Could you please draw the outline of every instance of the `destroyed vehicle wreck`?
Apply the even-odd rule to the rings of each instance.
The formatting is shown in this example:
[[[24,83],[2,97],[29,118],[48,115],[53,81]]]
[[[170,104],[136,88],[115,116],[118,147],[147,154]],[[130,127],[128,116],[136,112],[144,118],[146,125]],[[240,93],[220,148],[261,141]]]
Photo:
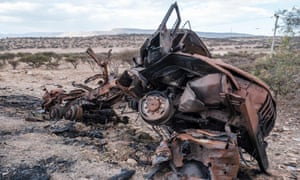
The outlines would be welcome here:
[[[276,117],[276,104],[267,85],[252,75],[237,68],[225,63],[220,60],[212,59],[210,53],[205,45],[193,30],[180,28],[181,20],[178,5],[173,3],[155,33],[145,41],[140,50],[140,58],[134,58],[135,67],[125,71],[119,78],[108,77],[107,69],[103,72],[104,81],[98,88],[93,89],[80,85],[80,89],[66,93],[62,90],[53,90],[45,93],[43,106],[52,119],[91,120],[105,122],[112,118],[118,118],[110,106],[121,100],[125,93],[131,107],[137,111],[145,122],[153,126],[153,129],[161,136],[161,143],[157,148],[152,162],[153,168],[144,178],[149,179],[233,179],[237,177],[243,152],[246,152],[255,159],[262,172],[267,172],[268,166],[268,157],[266,153],[267,143],[264,139],[268,136],[274,126]],[[101,67],[105,66],[99,62],[94,54],[89,49],[91,55]],[[189,25],[188,21],[185,25]]]
[[[276,104],[267,85],[252,75],[219,60],[212,59],[207,48],[195,32],[190,29],[180,28],[181,19],[178,7],[175,2],[170,8],[155,33],[145,41],[140,50],[140,58],[134,59],[136,67],[124,72],[117,82],[118,86],[130,93],[137,103],[135,107],[144,121],[153,126],[154,130],[160,134],[161,142],[156,151],[156,156],[153,160],[153,170],[145,177],[149,179],[183,179],[187,178],[222,179],[232,179],[237,177],[242,153],[241,148],[256,160],[262,172],[266,172],[268,167],[268,158],[266,153],[267,143],[264,139],[270,132],[275,124],[276,114]],[[172,17],[176,17],[174,23],[169,26]]]
[[[43,96],[42,108],[48,113],[51,120],[59,120],[63,118],[67,120],[75,121],[79,121],[87,123],[95,123],[106,124],[110,122],[116,123],[120,122],[125,123],[129,122],[127,116],[121,117],[118,116],[112,107],[115,103],[121,101],[124,94],[115,84],[116,78],[114,74],[108,74],[107,62],[101,62],[91,48],[87,48],[87,52],[98,65],[103,68],[103,73],[97,74],[93,76],[86,79],[83,84],[77,84],[73,81],[72,85],[77,88],[68,92],[60,88],[51,90],[44,89],[45,92]],[[97,88],[92,88],[86,85],[85,84],[100,78],[99,85]]]

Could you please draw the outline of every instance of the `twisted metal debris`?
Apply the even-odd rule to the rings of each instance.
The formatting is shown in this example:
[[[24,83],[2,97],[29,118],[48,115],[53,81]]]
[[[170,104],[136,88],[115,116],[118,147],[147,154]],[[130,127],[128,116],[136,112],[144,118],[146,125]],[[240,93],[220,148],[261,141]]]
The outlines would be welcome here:
[[[87,79],[93,79],[99,76],[103,77],[104,83],[96,89],[91,89],[82,85],[76,86],[82,88],[67,93],[61,90],[46,91],[44,98],[44,107],[54,119],[64,118],[74,120],[82,120],[91,118],[100,119],[104,117],[105,121],[115,117],[111,105],[120,100],[125,93],[129,98],[131,107],[137,111],[145,122],[153,126],[153,129],[161,136],[161,142],[156,151],[156,155],[153,160],[153,169],[144,178],[151,179],[232,179],[237,177],[242,153],[241,148],[256,160],[262,172],[267,172],[268,166],[268,159],[266,151],[267,143],[264,139],[268,136],[275,123],[276,115],[276,104],[267,85],[252,75],[235,67],[213,58],[205,45],[192,29],[180,28],[181,20],[179,9],[176,3],[173,3],[155,33],[145,41],[140,50],[140,58],[134,58],[135,67],[125,71],[119,78],[108,77],[106,64],[100,62],[91,50],[87,51],[99,65],[105,69],[104,73]]]
[[[208,49],[195,32],[190,29],[180,28],[181,20],[178,5],[173,3],[155,33],[145,41],[140,50],[140,58],[135,59],[136,67],[124,73],[118,83],[129,88],[138,103],[137,109],[143,120],[152,125],[161,136],[161,145],[157,148],[156,155],[153,161],[153,169],[145,178],[164,179],[189,179],[193,178],[216,179],[236,179],[239,168],[241,155],[240,149],[243,149],[257,161],[261,171],[266,172],[268,168],[268,158],[266,153],[267,143],[264,138],[268,136],[274,125],[276,117],[276,104],[267,85],[252,75],[219,60],[212,59]],[[173,22],[171,16],[176,18]]]
[[[111,106],[122,99],[124,93],[118,88],[115,86],[116,80],[114,75],[108,75],[107,62],[102,62],[98,59],[93,50],[89,48],[87,52],[93,59],[98,65],[104,69],[103,73],[97,74],[88,78],[83,82],[87,83],[94,80],[101,78],[103,80],[97,88],[91,88],[84,84],[77,84],[73,82],[73,86],[79,88],[67,92],[62,89],[54,89],[49,91],[45,88],[45,93],[43,96],[43,100],[42,107],[49,113],[50,119],[57,120],[64,118],[68,120],[89,122],[98,123],[104,124],[108,122],[125,122],[126,118],[124,119],[117,116],[115,112],[111,107]]]

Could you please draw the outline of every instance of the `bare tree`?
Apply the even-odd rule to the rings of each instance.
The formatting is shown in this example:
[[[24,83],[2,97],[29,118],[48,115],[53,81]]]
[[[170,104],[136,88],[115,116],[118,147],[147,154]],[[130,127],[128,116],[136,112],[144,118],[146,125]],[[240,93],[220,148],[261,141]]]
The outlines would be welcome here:
[[[75,70],[76,68],[77,70],[77,66],[79,65],[79,60],[76,58],[66,58],[65,61],[71,63]]]
[[[293,7],[291,10],[285,10],[287,9],[281,10],[280,10],[275,14],[278,14],[282,20],[283,22],[283,24],[279,26],[281,30],[288,35],[299,35],[300,33],[300,8]]]

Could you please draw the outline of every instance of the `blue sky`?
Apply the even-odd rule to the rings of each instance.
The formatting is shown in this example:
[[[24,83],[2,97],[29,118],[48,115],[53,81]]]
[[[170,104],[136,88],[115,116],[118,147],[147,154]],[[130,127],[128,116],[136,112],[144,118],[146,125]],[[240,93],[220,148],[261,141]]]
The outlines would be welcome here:
[[[0,0],[0,33],[17,33],[40,32],[67,32],[90,31],[109,30],[115,28],[128,28],[151,29],[156,29],[173,0],[157,1],[159,0],[66,0],[52,0],[48,1],[42,0]],[[275,18],[273,16],[276,11],[280,9],[290,9],[294,6],[299,7],[300,0],[203,0],[177,0],[183,21],[190,20],[193,30],[208,32],[234,32],[255,34],[262,35],[272,35],[273,31]]]

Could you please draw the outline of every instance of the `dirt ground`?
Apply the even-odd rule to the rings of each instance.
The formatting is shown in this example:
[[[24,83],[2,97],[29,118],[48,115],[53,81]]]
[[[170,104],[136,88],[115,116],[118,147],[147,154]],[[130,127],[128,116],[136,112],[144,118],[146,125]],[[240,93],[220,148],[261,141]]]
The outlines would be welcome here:
[[[151,156],[158,142],[158,138],[148,125],[138,118],[135,113],[127,114],[130,118],[129,124],[105,125],[89,125],[78,123],[73,125],[72,131],[60,133],[57,129],[66,127],[71,122],[64,120],[56,122],[52,121],[33,122],[24,120],[28,117],[40,113],[41,109],[40,105],[44,87],[51,88],[61,85],[68,90],[72,89],[71,81],[82,82],[85,78],[95,74],[88,66],[82,65],[75,70],[67,66],[61,66],[58,70],[36,69],[29,69],[20,65],[17,70],[12,70],[10,66],[1,70],[0,75],[0,179],[52,179],[56,180],[81,179],[105,179],[120,173],[122,169],[135,170],[135,174],[131,179],[136,180],[143,179],[143,175],[150,171]],[[270,164],[269,175],[261,174],[256,166],[252,164],[242,166],[238,179],[300,179],[300,117],[299,106],[294,106],[287,100],[280,98],[278,102],[278,113],[276,125],[271,134],[267,139],[269,160]],[[117,111],[122,107],[122,103],[115,106]],[[295,102],[300,99],[290,98]]]

